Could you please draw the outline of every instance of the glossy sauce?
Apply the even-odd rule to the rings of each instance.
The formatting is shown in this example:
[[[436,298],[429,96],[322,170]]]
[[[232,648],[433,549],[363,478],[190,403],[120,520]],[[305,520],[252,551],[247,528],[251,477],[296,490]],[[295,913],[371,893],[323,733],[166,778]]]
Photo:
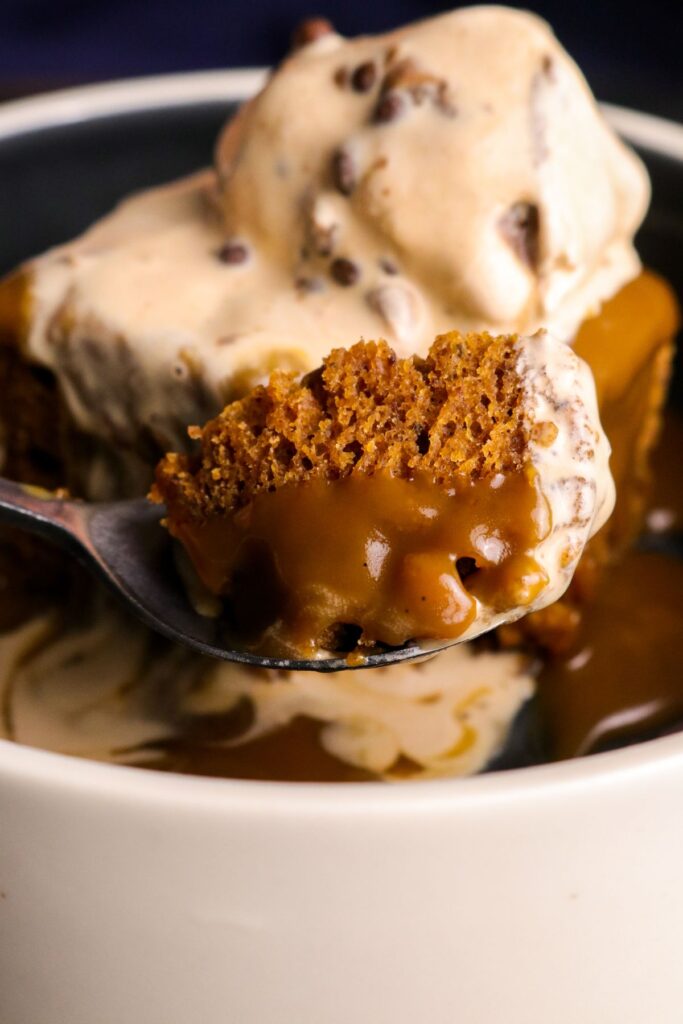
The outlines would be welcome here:
[[[610,520],[594,541],[594,547],[622,551],[634,540],[641,527],[644,508],[652,481],[647,465],[647,452],[657,435],[661,406],[667,387],[673,350],[672,340],[678,327],[679,309],[675,294],[667,282],[652,272],[645,271],[604,304],[598,316],[587,319],[580,328],[574,346],[576,353],[588,363],[594,375],[602,425],[610,441],[612,451],[610,466],[617,490],[617,503]]]
[[[529,605],[549,581],[532,554],[550,530],[550,512],[537,484],[535,471],[530,468],[476,482],[463,481],[447,491],[422,476],[408,481],[385,474],[354,475],[335,481],[314,480],[261,495],[239,513],[195,525],[171,523],[171,530],[182,540],[204,584],[214,593],[227,596],[236,631],[264,651],[314,652],[320,644],[334,644],[340,627],[356,627],[356,640],[363,633],[363,642],[398,645],[412,638],[458,638],[477,617],[477,598],[496,612]]]
[[[229,745],[223,742],[221,732],[211,729],[211,723],[204,723],[173,739],[143,749],[144,758],[137,762],[134,757],[130,763],[158,770],[203,776],[285,782],[354,782],[371,781],[376,777],[369,772],[341,761],[326,751],[320,740],[322,724],[309,718],[299,717],[285,727],[243,745]]]
[[[683,446],[683,418],[669,412],[653,463],[654,487],[647,521],[649,528],[641,550],[631,551],[605,574],[574,645],[568,654],[543,666],[539,680],[538,701],[543,743],[550,758],[561,759],[631,742],[683,724],[683,545],[680,532],[683,528],[683,480],[677,468]]]
[[[607,575],[569,655],[545,665],[539,679],[538,699],[544,745],[551,760],[567,758],[634,741],[683,721],[683,561],[655,553],[631,552]]]

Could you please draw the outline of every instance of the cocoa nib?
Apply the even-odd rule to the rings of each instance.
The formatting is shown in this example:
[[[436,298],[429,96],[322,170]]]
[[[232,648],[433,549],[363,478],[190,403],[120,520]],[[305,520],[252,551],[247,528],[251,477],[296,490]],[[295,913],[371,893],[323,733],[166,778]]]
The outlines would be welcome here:
[[[329,20],[321,17],[313,17],[305,20],[299,24],[292,34],[292,49],[297,50],[315,41],[324,36],[334,32],[333,26]]]
[[[404,58],[390,66],[383,78],[380,97],[375,113],[374,120],[378,122],[393,120],[404,108],[403,106],[408,100],[418,106],[424,103],[430,103],[442,113],[448,116],[456,116],[456,109],[448,82],[427,71],[411,58]],[[396,97],[403,105],[398,107]]]
[[[311,247],[316,255],[323,257],[328,257],[332,255],[337,244],[339,236],[339,225],[335,223],[325,224],[312,220],[308,226],[308,237]],[[307,248],[302,251],[302,258],[307,259],[309,255]]]
[[[546,54],[543,56],[541,64],[541,71],[546,77],[552,81],[554,81],[556,77],[556,67],[552,56]]]
[[[349,73],[347,67],[342,66],[337,68],[334,74],[333,78],[336,85],[341,88],[345,88],[347,86],[349,79]]]
[[[445,112],[455,113],[455,108],[450,97],[449,86],[447,81],[422,68],[413,59],[407,58],[397,63],[390,68],[385,76],[383,84],[384,89],[399,89],[407,91],[417,105],[429,100]]]
[[[499,220],[499,229],[503,237],[521,261],[532,270],[537,270],[539,261],[540,216],[538,207],[534,204],[526,201],[520,201],[513,204]]]
[[[351,84],[354,91],[361,93],[365,93],[371,90],[375,83],[377,76],[377,71],[374,62],[370,61],[363,63],[356,67],[351,77]]]
[[[332,159],[332,175],[335,186],[340,193],[347,196],[353,192],[356,184],[356,174],[355,163],[349,152],[342,148],[334,152]]]
[[[327,392],[324,385],[324,371],[322,365],[306,374],[302,379],[301,384],[310,391],[322,409],[326,411],[327,405]]]
[[[443,81],[438,87],[434,99],[434,105],[444,116],[452,118],[456,116],[458,112],[457,107],[453,98],[451,90],[447,82]]]
[[[312,277],[301,275],[295,279],[295,286],[297,290],[302,293],[313,293],[322,291],[324,288],[324,283],[322,279],[318,277]]]
[[[330,270],[333,279],[339,284],[343,286],[352,286],[360,279],[360,269],[357,264],[345,257],[338,257],[331,263]]]
[[[336,84],[341,88],[345,88],[349,86],[357,93],[367,93],[372,89],[376,82],[377,78],[377,68],[374,61],[367,61],[360,64],[350,71],[347,67],[341,66],[335,72],[333,77]]]
[[[239,265],[245,263],[249,257],[249,249],[243,242],[237,241],[230,241],[223,244],[217,253],[218,259],[222,262],[229,265]]]
[[[443,80],[422,69],[412,58],[405,58],[392,66],[387,72],[382,83],[383,90],[388,91],[392,89],[403,89],[417,94],[422,90],[429,88],[433,89],[442,84]]]

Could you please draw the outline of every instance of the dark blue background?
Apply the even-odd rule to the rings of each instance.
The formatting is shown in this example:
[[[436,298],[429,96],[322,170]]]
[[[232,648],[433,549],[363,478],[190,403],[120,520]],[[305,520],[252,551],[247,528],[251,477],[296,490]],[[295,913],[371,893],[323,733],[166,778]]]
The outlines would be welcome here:
[[[293,25],[313,13],[327,15],[344,34],[380,31],[448,8],[451,4],[422,0],[316,0],[317,9],[307,0],[149,0],[0,0],[0,88],[22,91],[64,83],[187,69],[261,64],[275,62],[286,50]],[[549,0],[529,6],[550,20],[560,38],[582,66],[599,97],[683,118],[683,0],[642,0],[638,4],[615,0]]]

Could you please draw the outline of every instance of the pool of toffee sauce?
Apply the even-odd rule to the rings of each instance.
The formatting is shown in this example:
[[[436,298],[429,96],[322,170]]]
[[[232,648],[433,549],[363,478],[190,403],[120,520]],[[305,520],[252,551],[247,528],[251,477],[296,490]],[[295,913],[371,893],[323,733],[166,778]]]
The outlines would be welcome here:
[[[496,612],[532,603],[549,580],[531,553],[550,532],[550,513],[534,469],[529,465],[481,480],[456,479],[445,489],[420,472],[408,480],[385,473],[351,476],[337,481],[315,480],[258,494],[249,507],[232,516],[218,515],[201,523],[169,522],[170,531],[183,542],[204,584],[213,594],[229,594],[234,644],[272,656],[310,657],[341,624],[348,624],[371,641],[397,646],[416,636],[426,639],[458,638],[475,620],[477,597]],[[329,523],[335,522],[333,546],[329,541]]]

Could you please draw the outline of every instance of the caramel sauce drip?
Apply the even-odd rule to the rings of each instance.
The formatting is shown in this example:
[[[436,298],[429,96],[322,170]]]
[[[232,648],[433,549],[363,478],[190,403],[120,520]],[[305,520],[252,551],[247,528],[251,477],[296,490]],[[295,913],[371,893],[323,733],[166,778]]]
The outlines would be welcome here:
[[[31,300],[29,275],[23,271],[16,271],[0,280],[0,346],[5,345],[18,348],[22,345],[29,321]]]
[[[420,475],[409,481],[382,473],[371,476],[357,474],[333,482],[317,479],[257,495],[253,502],[233,516],[214,517],[199,523],[170,523],[170,528],[185,546],[204,584],[214,593],[228,597],[237,633],[250,637],[260,649],[283,648],[303,652],[315,651],[319,645],[334,645],[339,627],[356,627],[355,640],[362,634],[362,643],[400,644],[412,638],[458,638],[476,618],[478,598],[497,612],[531,604],[548,580],[531,553],[550,530],[549,511],[531,466],[522,471],[461,484],[447,491]]]
[[[574,347],[576,353],[588,363],[594,375],[602,425],[610,441],[612,451],[610,466],[617,490],[617,503],[611,518],[592,543],[593,552],[602,560],[625,550],[638,534],[652,481],[649,466],[650,451],[657,438],[674,349],[673,340],[679,321],[679,309],[675,294],[666,281],[650,271],[644,271],[603,305],[599,314],[585,321],[578,332]]]
[[[679,307],[674,291],[666,281],[654,272],[646,270],[618,291],[616,295],[603,304],[598,315],[588,318],[580,327],[573,347],[577,354],[588,362],[593,372],[601,411],[607,403],[618,401],[635,382],[643,383],[639,375],[648,366],[657,350],[664,344],[670,346],[679,324]]]

